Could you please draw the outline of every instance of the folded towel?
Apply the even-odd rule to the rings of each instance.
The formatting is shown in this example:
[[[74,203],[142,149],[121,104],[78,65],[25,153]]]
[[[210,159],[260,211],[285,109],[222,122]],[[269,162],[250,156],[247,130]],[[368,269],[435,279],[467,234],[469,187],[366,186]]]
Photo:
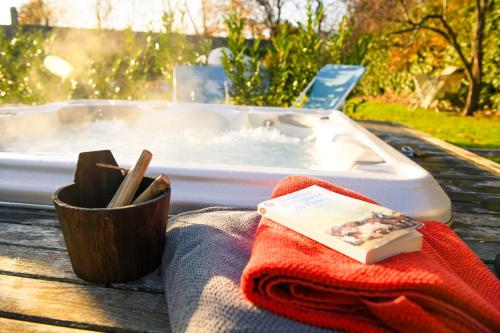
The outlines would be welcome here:
[[[250,260],[243,272],[241,284],[246,298],[261,307],[293,319],[321,327],[358,332],[384,332],[388,331],[423,332],[500,332],[500,283],[481,261],[449,227],[440,222],[424,222],[424,226],[419,230],[424,236],[423,249],[419,252],[400,254],[373,265],[362,264],[268,219],[263,217],[257,229]],[[281,180],[271,196],[276,197],[314,185],[318,185],[332,191],[366,201],[370,200],[358,194],[313,178],[293,176]]]
[[[249,259],[256,228],[260,218],[254,211],[241,211],[225,208],[209,208],[181,214],[169,219],[166,240],[166,245],[162,265],[162,277],[172,332],[258,332],[325,333],[327,330],[300,323],[261,309],[245,299],[239,284],[242,271]]]

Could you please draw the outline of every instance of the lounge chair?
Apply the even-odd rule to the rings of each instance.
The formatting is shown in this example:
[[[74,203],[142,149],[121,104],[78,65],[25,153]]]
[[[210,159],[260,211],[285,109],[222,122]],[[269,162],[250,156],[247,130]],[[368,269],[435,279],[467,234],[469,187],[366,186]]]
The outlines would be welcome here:
[[[429,75],[421,74],[423,75],[414,75],[413,79],[415,86],[415,96],[414,107],[421,106],[419,107],[428,108],[434,106],[436,101],[441,93],[446,92],[455,93],[459,90],[464,74],[462,70],[454,66],[447,66],[442,70],[436,78]]]
[[[310,108],[334,110],[338,109],[344,102],[351,91],[359,81],[365,72],[365,68],[361,66],[347,65],[336,65],[328,64],[321,68],[321,69],[299,96],[293,104],[294,107]]]
[[[212,65],[208,66],[204,66],[198,65],[194,66],[186,65],[179,65],[174,68],[173,91],[173,100],[176,102],[214,103],[228,103],[229,99],[228,86],[228,79],[223,66]]]

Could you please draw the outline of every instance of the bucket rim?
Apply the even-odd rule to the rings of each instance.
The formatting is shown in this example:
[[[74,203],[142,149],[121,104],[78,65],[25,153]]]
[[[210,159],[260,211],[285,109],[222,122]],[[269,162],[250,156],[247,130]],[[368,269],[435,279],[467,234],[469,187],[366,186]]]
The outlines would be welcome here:
[[[169,185],[159,196],[138,204],[132,204],[125,206],[110,208],[92,208],[75,206],[65,202],[60,199],[59,196],[60,192],[66,189],[77,185],[75,182],[70,184],[66,185],[59,188],[53,193],[52,198],[55,207],[63,207],[66,209],[80,210],[96,212],[102,211],[105,212],[121,210],[131,209],[148,205],[154,202],[162,200],[166,196],[171,194],[171,186]],[[148,178],[154,179],[150,177],[144,177]]]

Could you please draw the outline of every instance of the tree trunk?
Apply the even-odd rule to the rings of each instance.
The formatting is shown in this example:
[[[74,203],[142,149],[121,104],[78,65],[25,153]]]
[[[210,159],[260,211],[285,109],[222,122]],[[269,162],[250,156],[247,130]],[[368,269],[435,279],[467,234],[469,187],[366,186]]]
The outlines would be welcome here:
[[[469,83],[469,90],[465,106],[462,112],[462,116],[471,116],[478,108],[480,91],[482,79],[483,42],[483,38],[485,23],[485,15],[489,4],[487,0],[476,0],[476,27],[474,39],[472,42],[472,62],[470,70],[470,75],[468,75]]]
[[[480,86],[479,82],[475,76],[472,80],[469,80],[469,86],[467,98],[464,108],[462,112],[462,116],[472,116],[477,109],[478,108],[479,90],[479,86]]]
[[[202,0],[201,2],[202,12],[202,21],[203,31],[203,35],[206,36],[208,35],[207,27],[206,16],[207,16],[206,9],[206,0]]]

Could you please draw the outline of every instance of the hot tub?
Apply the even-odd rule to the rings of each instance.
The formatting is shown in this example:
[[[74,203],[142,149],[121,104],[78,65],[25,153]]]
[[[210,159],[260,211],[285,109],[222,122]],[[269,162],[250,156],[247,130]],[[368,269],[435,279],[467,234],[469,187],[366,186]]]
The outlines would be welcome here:
[[[2,205],[30,205],[51,206],[51,195],[59,186],[72,183],[78,152],[110,148],[121,166],[132,166],[142,149],[149,149],[154,155],[148,171],[150,175],[166,173],[172,181],[172,212],[213,205],[251,207],[268,198],[273,188],[280,179],[288,175],[308,175],[321,178],[370,196],[383,205],[403,212],[414,217],[450,222],[451,216],[451,205],[448,197],[429,173],[338,111],[310,110],[205,104],[109,101],[72,101],[33,107],[0,108],[0,200]]]

